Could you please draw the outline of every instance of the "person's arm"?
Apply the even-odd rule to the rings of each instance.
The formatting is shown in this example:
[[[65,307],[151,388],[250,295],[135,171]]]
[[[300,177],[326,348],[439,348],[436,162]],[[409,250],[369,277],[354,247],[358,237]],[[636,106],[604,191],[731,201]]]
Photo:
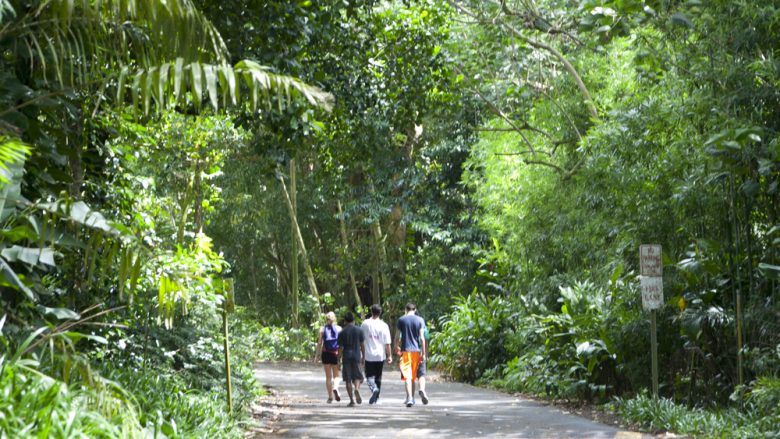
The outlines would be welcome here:
[[[339,344],[338,352],[337,357],[337,365],[340,369],[343,359],[343,350],[344,352],[343,344],[343,340],[342,333],[340,332],[337,339]]]
[[[421,327],[419,331],[420,342],[421,348],[421,362],[425,362],[427,357],[427,348],[426,341],[424,335],[424,327]]]
[[[386,360],[388,364],[392,364],[392,356],[391,345],[392,341],[390,333],[389,326],[384,324],[383,337],[382,342],[384,342],[385,349],[386,355]]]
[[[323,344],[323,335],[324,327],[320,328],[318,341],[315,350],[313,362],[318,362],[318,361],[321,357],[321,351]]]
[[[396,355],[400,356],[401,354],[400,340],[401,336],[400,334],[400,330],[397,330],[395,340],[395,351]]]

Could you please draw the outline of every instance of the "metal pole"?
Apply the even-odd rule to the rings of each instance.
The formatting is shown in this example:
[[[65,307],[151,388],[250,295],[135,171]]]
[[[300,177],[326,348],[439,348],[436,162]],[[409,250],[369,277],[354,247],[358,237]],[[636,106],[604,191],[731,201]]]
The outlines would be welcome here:
[[[656,311],[654,308],[651,312],[651,361],[652,375],[653,397],[657,400],[659,390],[658,363],[657,340],[657,328]]]

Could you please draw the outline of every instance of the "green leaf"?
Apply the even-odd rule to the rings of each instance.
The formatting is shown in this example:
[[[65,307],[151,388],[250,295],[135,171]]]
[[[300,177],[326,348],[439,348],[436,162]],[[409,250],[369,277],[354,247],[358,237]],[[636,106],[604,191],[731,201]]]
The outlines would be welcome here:
[[[759,270],[767,277],[780,277],[780,266],[761,262],[758,266]]]
[[[3,249],[0,253],[5,260],[12,262],[21,262],[35,266],[42,264],[52,266],[57,266],[54,260],[54,256],[58,254],[53,249],[48,247],[42,248],[32,248],[15,245],[11,247]]]
[[[168,80],[169,70],[172,64],[166,63],[161,66],[159,71],[159,75],[157,97],[161,105],[166,106],[168,100],[166,97],[166,91],[168,88]]]
[[[200,64],[197,62],[190,64],[192,82],[192,89],[191,94],[196,107],[200,107],[202,95],[202,72]]]
[[[693,24],[688,18],[685,14],[681,13],[677,13],[673,14],[671,18],[671,22],[674,24],[683,26],[689,28],[693,28],[694,26]]]
[[[41,305],[37,305],[36,309],[43,314],[53,316],[60,320],[76,320],[81,318],[80,314],[70,309],[66,308],[54,308],[46,307]]]
[[[183,71],[184,59],[180,57],[176,59],[174,65],[174,103],[178,102],[180,97],[182,80],[183,76]]]
[[[121,102],[123,98],[125,89],[125,84],[129,71],[129,66],[124,66],[121,70],[118,80],[117,91],[117,95],[116,99]]]
[[[132,95],[133,106],[134,112],[137,107],[138,109],[138,104],[140,93],[141,81],[145,70],[138,71],[133,79],[133,83],[131,91]]]
[[[219,108],[218,97],[217,84],[218,80],[215,67],[211,65],[204,65],[203,70],[206,82],[208,94],[212,105],[216,112]]]
[[[60,334],[75,342],[86,339],[92,341],[102,344],[108,344],[108,340],[104,337],[95,335],[82,333],[73,331],[68,331]]]
[[[149,113],[155,80],[155,74],[157,71],[157,67],[153,67],[147,71],[142,92],[143,100],[144,114],[149,114]]]
[[[34,302],[37,302],[37,294],[36,294],[22,282],[14,271],[3,258],[0,258],[0,273],[11,285],[15,287],[26,295],[28,299]]]
[[[225,73],[227,77],[228,84],[231,93],[233,105],[236,105],[240,98],[240,88],[238,85],[240,80],[237,72],[229,66],[225,66],[226,68]]]
[[[71,220],[91,228],[97,229],[115,235],[121,233],[111,225],[100,212],[92,210],[87,204],[82,201],[77,201],[68,207],[62,200],[49,203],[42,203],[38,205],[39,208],[57,214],[61,214],[67,216]]]
[[[26,338],[17,349],[13,357],[11,358],[10,362],[14,363],[20,360],[22,355],[24,354],[27,349],[38,336],[49,329],[48,327],[40,327]]]

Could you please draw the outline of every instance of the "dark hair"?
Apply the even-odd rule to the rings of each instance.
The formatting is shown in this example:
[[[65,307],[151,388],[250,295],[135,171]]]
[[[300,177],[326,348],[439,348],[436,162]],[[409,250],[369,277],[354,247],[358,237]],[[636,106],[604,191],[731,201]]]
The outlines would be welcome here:
[[[406,308],[405,306],[407,312],[410,311],[416,310],[416,305],[413,303],[410,302],[406,304]]]
[[[374,316],[379,316],[382,314],[382,310],[381,306],[377,304],[373,304],[370,309],[371,311],[371,315]]]
[[[350,323],[354,321],[354,315],[350,312],[346,312],[344,316],[344,320],[345,322]]]

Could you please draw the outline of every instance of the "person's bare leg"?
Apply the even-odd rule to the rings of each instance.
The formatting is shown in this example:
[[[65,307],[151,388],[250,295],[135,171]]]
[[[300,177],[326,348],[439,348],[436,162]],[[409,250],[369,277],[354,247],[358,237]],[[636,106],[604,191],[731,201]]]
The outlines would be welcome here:
[[[339,369],[338,365],[330,365],[331,369],[331,377],[332,381],[331,382],[332,394],[336,401],[340,401],[341,399],[340,395],[338,391],[339,381]]]
[[[427,394],[425,390],[425,383],[426,381],[424,376],[422,377],[418,377],[417,381],[417,385],[419,393],[420,396],[423,403],[424,404],[428,404],[428,399]]]
[[[406,401],[411,401],[413,398],[413,386],[414,384],[412,379],[408,377],[405,381]]]
[[[350,381],[346,381],[346,387],[347,391],[350,401],[349,405],[352,406],[354,405],[353,386],[352,382]]]
[[[332,402],[333,394],[333,386],[332,365],[328,364],[324,364],[325,380],[326,388],[328,396],[328,402]]]
[[[362,398],[359,391],[360,384],[363,382],[359,380],[354,380],[353,383],[353,391],[357,404],[362,404]]]

